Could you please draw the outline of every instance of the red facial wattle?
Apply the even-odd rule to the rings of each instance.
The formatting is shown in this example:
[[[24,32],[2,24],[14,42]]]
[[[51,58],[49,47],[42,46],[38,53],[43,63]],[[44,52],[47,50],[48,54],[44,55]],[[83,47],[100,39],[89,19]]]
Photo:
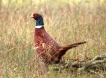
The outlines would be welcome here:
[[[37,14],[33,14],[33,18],[37,19],[38,15],[37,17]]]

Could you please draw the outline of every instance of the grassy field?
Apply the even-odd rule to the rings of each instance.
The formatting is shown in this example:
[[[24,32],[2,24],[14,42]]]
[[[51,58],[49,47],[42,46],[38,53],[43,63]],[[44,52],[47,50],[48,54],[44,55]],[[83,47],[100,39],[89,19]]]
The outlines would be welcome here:
[[[75,72],[71,72],[69,71],[64,69],[61,73],[58,71],[53,71],[51,68],[47,73],[46,68],[44,65],[37,56],[34,46],[33,39],[35,22],[34,21],[30,16],[32,14],[36,12],[42,14],[44,18],[45,26],[46,29],[49,34],[61,45],[66,45],[70,43],[78,42],[83,41],[87,41],[87,44],[78,47],[70,50],[67,53],[63,58],[63,60],[69,60],[73,58],[77,58],[84,59],[84,55],[90,58],[94,57],[94,56],[102,54],[106,52],[106,4],[100,5],[98,2],[91,5],[91,4],[84,5],[81,3],[72,5],[67,3],[54,1],[46,1],[43,3],[35,4],[32,2],[27,3],[20,5],[16,4],[12,4],[7,6],[2,5],[0,9],[0,78],[99,78],[101,77],[97,74],[92,74],[85,72],[81,73]],[[106,76],[106,72],[105,72],[100,71],[101,75],[102,75]],[[54,66],[49,66],[52,67]]]

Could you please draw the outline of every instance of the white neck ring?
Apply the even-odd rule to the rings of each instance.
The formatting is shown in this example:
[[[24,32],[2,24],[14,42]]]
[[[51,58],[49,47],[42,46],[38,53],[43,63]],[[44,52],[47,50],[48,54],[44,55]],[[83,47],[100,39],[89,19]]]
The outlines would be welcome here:
[[[44,26],[42,25],[37,25],[39,26],[35,26],[35,28],[42,28]]]

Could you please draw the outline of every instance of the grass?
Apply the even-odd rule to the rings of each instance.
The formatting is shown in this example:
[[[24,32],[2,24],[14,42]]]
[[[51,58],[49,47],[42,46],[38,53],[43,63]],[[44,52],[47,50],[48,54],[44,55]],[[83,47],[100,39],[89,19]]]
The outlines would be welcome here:
[[[94,77],[101,78],[96,74],[90,74],[85,72],[83,73],[68,72],[70,71],[64,69],[61,73],[58,71],[53,71],[51,68],[47,73],[45,65],[40,61],[40,60],[37,56],[36,52],[33,48],[34,46],[33,42],[33,38],[35,22],[30,17],[31,14],[35,12],[42,14],[44,18],[45,26],[46,29],[49,34],[61,45],[66,45],[70,43],[78,42],[83,41],[87,41],[87,44],[78,47],[70,50],[67,53],[63,58],[65,60],[75,58],[77,57],[83,59],[85,55],[91,58],[97,55],[102,54],[106,52],[106,26],[106,6],[97,4],[98,5],[89,5],[85,6],[81,3],[77,5],[76,4],[72,5],[71,5],[67,3],[61,3],[53,1],[47,1],[47,2],[39,4],[27,3],[28,4],[18,5],[12,4],[14,5],[9,5],[8,7],[4,6],[0,9],[0,78],[71,78],[96,78]],[[102,75],[106,76],[106,72],[100,72]],[[52,67],[54,66],[49,66]]]

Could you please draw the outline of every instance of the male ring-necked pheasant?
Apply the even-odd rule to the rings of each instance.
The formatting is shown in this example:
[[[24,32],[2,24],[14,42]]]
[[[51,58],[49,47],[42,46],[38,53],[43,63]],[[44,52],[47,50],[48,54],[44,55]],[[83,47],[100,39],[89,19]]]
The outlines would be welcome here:
[[[41,15],[36,13],[34,13],[32,17],[33,18],[36,20],[36,23],[34,37],[34,42],[36,50],[38,54],[47,64],[58,63],[60,62],[60,60],[64,54],[65,54],[67,50],[71,49],[71,48],[79,46],[81,44],[87,43],[85,42],[86,41],[82,42],[71,44],[64,46],[60,46],[49,34],[45,31],[43,19]]]

